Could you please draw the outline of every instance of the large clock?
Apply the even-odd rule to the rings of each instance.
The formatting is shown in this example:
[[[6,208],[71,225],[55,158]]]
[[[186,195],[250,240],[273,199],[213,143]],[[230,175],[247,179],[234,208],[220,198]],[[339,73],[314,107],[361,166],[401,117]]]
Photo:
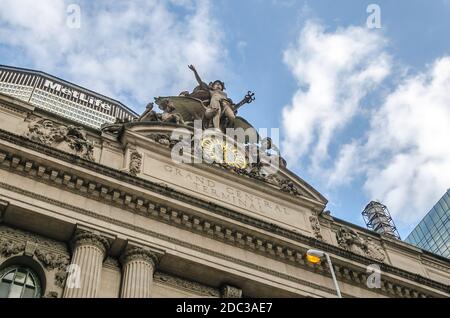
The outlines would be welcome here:
[[[228,142],[226,142],[219,138],[205,137],[207,138],[202,139],[201,144],[203,150],[203,154],[205,158],[214,162],[222,163],[223,162],[227,164],[238,168],[243,169],[247,167],[247,163],[245,153],[239,149],[236,145]]]

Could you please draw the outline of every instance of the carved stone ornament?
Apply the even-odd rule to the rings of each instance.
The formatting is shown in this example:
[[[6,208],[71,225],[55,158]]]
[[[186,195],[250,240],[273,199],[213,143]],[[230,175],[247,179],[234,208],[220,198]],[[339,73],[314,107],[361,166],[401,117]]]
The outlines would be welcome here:
[[[323,240],[323,237],[322,237],[320,224],[318,218],[319,217],[312,215],[314,216],[310,216],[309,218],[313,231],[315,238],[319,240]]]
[[[70,125],[68,126],[60,125],[50,120],[41,118],[33,121],[28,125],[28,130],[25,134],[26,137],[33,141],[65,151],[79,156],[90,161],[94,161],[93,154],[93,145],[87,139],[83,128]]]
[[[376,260],[380,261],[384,261],[385,255],[382,251],[382,249],[375,244],[363,238],[355,231],[351,229],[345,227],[341,227],[336,234],[337,240],[340,247],[360,255],[369,257]]]
[[[56,253],[48,252],[38,248],[34,251],[36,256],[46,268],[50,270],[59,269],[65,269],[66,266],[69,265],[69,258],[68,256]]]
[[[149,263],[152,264],[153,268],[155,268],[159,261],[158,256],[153,252],[147,249],[146,249],[139,247],[130,247],[125,250],[125,251],[123,255],[121,256],[120,260],[122,264],[125,264],[132,261],[141,260]]]
[[[60,253],[54,250],[66,249],[58,242],[53,242],[30,233],[25,232],[18,230],[13,230],[3,226],[0,230],[0,235],[5,237],[0,237],[0,254],[6,257],[8,257],[22,253],[30,257],[36,257],[47,270],[50,271],[56,270],[55,275],[55,284],[63,289],[66,276],[66,267],[70,261],[69,255],[64,253]],[[15,237],[13,239],[8,237]]]
[[[175,287],[191,291],[197,294],[203,295],[209,297],[213,296],[214,297],[220,297],[221,295],[218,289],[213,288],[197,282],[185,279],[175,276],[160,272],[155,272],[154,278],[155,282],[160,282],[158,283],[170,285]]]
[[[10,239],[4,238],[0,238],[0,254],[6,256],[4,257],[9,257],[13,255],[19,254],[21,252],[25,250],[25,243],[17,242]]]
[[[148,135],[149,138],[164,146],[170,147],[170,148],[174,146],[177,142],[176,140],[171,140],[170,134],[157,133],[153,133]]]
[[[58,298],[58,293],[54,291],[51,291],[47,293],[43,298]]]
[[[85,231],[81,230],[83,231],[77,231],[77,232],[72,240],[72,245],[74,249],[78,246],[85,245],[92,245],[98,247],[105,255],[105,252],[109,249],[110,245],[110,244],[109,240],[102,236],[91,232]]]
[[[242,298],[242,289],[233,286],[227,285],[225,285],[221,287],[221,297],[224,298]]]
[[[130,174],[135,176],[139,174],[141,171],[142,159],[142,155],[136,151],[132,151],[130,155],[129,172]]]
[[[284,180],[280,180],[280,187],[281,191],[285,192],[298,196],[300,195],[300,193],[298,189],[291,180],[285,179]]]

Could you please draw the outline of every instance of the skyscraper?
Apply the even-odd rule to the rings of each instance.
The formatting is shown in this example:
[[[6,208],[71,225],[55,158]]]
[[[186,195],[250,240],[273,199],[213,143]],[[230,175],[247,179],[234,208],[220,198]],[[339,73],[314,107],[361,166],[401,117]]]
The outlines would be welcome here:
[[[420,222],[405,240],[407,242],[421,248],[445,257],[450,258],[450,189],[445,193],[442,197]]]

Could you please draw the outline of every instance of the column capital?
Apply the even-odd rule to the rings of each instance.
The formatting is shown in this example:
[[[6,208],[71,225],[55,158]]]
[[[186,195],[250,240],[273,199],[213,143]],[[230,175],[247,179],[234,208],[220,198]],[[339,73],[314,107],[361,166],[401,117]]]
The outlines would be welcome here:
[[[89,229],[82,227],[77,227],[77,228],[71,241],[72,250],[73,249],[79,246],[86,245],[92,245],[98,247],[102,251],[105,256],[109,249],[111,245],[112,238],[110,235],[104,234],[98,231]]]
[[[149,248],[142,247],[138,246],[128,246],[120,258],[120,262],[124,265],[132,261],[141,260],[152,264],[154,269],[159,262],[159,261],[162,254],[155,251]]]

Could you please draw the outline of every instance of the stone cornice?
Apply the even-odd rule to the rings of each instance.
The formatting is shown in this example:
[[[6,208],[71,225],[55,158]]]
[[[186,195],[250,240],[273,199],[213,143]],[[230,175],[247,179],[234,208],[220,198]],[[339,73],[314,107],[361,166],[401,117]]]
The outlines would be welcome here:
[[[126,223],[86,210],[73,206],[29,192],[0,183],[0,186],[16,192],[21,193],[39,200],[65,208],[84,215],[96,218],[100,220],[139,232],[154,237],[197,251],[232,262],[285,279],[307,286],[333,294],[334,290],[298,278],[277,272],[267,268],[222,254],[216,251],[208,250],[202,247],[194,245],[155,232]],[[341,264],[335,265],[335,270],[340,280],[361,287],[365,287],[365,284],[360,284],[365,281],[366,275],[365,271],[351,269]],[[425,294],[382,278],[382,292],[388,296],[403,297],[402,290],[408,290],[408,295],[415,297],[423,297],[434,296]],[[325,267],[310,264],[304,261],[304,252],[297,252],[293,258],[283,258],[283,262],[288,262],[293,265],[300,266],[311,271],[325,275],[330,276]],[[265,256],[270,257],[282,256],[269,253]],[[429,285],[428,279],[422,284]],[[246,244],[240,248],[249,248]],[[346,298],[352,296],[343,294]],[[253,249],[253,252],[258,252],[258,250]],[[398,289],[394,289],[397,285]]]
[[[261,251],[266,255],[286,260],[298,258],[302,261],[302,251],[296,252],[289,247],[277,246],[265,239],[260,239],[235,231],[232,227],[228,230],[219,224],[210,223],[206,220],[201,220],[185,212],[173,211],[163,206],[157,206],[146,200],[139,198],[134,198],[133,195],[115,196],[114,190],[101,185],[91,188],[91,183],[79,179],[71,172],[60,171],[55,175],[50,167],[42,167],[24,158],[20,158],[15,155],[4,153],[0,158],[3,167],[30,177],[41,177],[45,173],[51,173],[46,182],[57,182],[67,186],[66,189],[91,198],[104,201],[110,204],[118,205],[125,209],[164,221],[194,231],[199,231],[213,238],[256,251]],[[93,170],[114,174],[118,178],[143,187],[204,208],[205,202],[177,192],[169,188],[140,179],[131,177],[125,173],[93,163],[39,144],[34,143],[18,136],[0,130],[0,140],[5,138],[11,142],[15,141],[21,145],[47,152],[52,156],[78,163],[88,166]],[[211,203],[206,203],[206,208],[219,214],[266,231],[300,242],[313,247],[318,247],[329,252],[358,262],[365,265],[375,263],[371,259],[361,256],[307,236],[287,230],[272,224],[246,216],[234,211],[226,209]],[[448,286],[439,283],[412,273],[407,272],[383,263],[378,263],[383,271],[401,276],[416,282],[448,292]]]

